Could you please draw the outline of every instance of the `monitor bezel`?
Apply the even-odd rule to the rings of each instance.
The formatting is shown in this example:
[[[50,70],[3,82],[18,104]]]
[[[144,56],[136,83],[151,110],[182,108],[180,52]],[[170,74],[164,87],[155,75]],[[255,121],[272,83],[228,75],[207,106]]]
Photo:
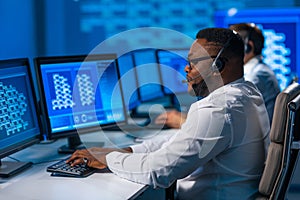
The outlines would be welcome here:
[[[176,54],[173,52],[178,51],[188,51],[188,53],[190,49],[188,47],[186,48],[175,48],[161,49],[157,49],[156,52],[157,61],[159,66],[159,70],[161,79],[162,87],[164,86],[163,74],[161,70],[160,65],[161,64],[160,61],[159,52],[167,52]],[[165,95],[170,95],[183,94],[188,93],[188,92],[187,88],[186,91],[177,92],[171,93],[166,92],[164,88],[162,88],[163,91]],[[185,59],[187,59],[186,57]]]
[[[124,109],[126,110],[126,113],[129,113],[134,110],[140,105],[141,105],[142,101],[141,101],[139,89],[138,84],[137,70],[136,72],[134,57],[132,52],[128,52],[126,53],[118,56],[118,57],[116,61],[117,63],[118,74],[121,86],[121,92],[123,100]],[[135,82],[137,93],[137,99],[134,103],[134,106],[131,104],[126,105],[125,102],[125,89],[124,91],[125,84],[122,80],[121,74],[120,63],[120,57],[122,57],[123,56],[129,56],[132,60],[133,67],[132,69],[134,72]],[[127,114],[126,117],[128,117]]]
[[[108,54],[100,54],[78,55],[56,56],[50,56],[38,57],[34,58],[34,63],[37,79],[38,84],[38,88],[40,95],[40,99],[39,103],[43,121],[43,126],[47,139],[55,139],[69,137],[75,137],[79,135],[78,130],[80,130],[80,134],[83,133],[89,133],[95,131],[103,130],[108,129],[117,125],[118,124],[125,124],[127,120],[124,107],[123,96],[122,99],[124,116],[125,116],[124,120],[119,122],[113,122],[108,124],[102,125],[97,125],[70,130],[65,130],[61,132],[55,132],[55,133],[51,131],[51,126],[49,118],[49,115],[46,102],[44,85],[43,84],[41,66],[43,64],[62,63],[77,62],[103,60],[110,60],[108,59],[114,60],[116,66],[116,70],[117,74],[119,80],[120,75],[118,69],[118,65],[116,60],[118,55],[111,53]],[[120,86],[121,91],[122,93],[122,86]]]
[[[28,75],[29,82],[32,95],[32,100],[35,108],[33,109],[35,110],[33,114],[36,114],[37,118],[37,123],[39,131],[39,133],[35,135],[34,136],[21,141],[3,149],[0,148],[0,159],[4,158],[10,155],[26,148],[32,145],[39,143],[42,139],[41,122],[39,116],[39,111],[37,101],[36,94],[33,81],[33,77],[31,72],[30,63],[28,58],[12,58],[14,59],[0,60],[0,65],[2,70],[7,68],[25,66],[27,71]]]
[[[161,73],[160,72],[159,65],[156,54],[156,48],[144,48],[140,49],[137,49],[132,51],[133,58],[134,62],[135,69],[136,69],[138,85],[138,90],[139,96],[141,103],[151,102],[152,101],[163,98],[165,94],[163,90],[162,81]],[[149,97],[145,99],[145,97],[142,97],[141,90],[140,82],[139,80],[139,76],[137,68],[138,67],[136,62],[135,57],[136,53],[141,53],[146,52],[148,51],[153,51],[154,56],[159,79],[160,89],[161,94],[153,97]]]

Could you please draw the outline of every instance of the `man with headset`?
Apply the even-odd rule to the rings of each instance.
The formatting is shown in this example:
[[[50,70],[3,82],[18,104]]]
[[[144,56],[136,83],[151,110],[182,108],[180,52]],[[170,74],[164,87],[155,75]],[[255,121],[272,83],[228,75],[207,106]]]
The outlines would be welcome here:
[[[253,84],[244,80],[243,75],[243,66],[244,46],[241,37],[229,29],[217,28],[207,28],[198,32],[197,37],[192,45],[188,56],[189,64],[186,68],[188,88],[189,92],[204,98],[192,104],[187,116],[186,121],[175,134],[163,134],[135,145],[122,149],[94,148],[76,151],[67,162],[73,165],[85,162],[89,166],[101,169],[107,167],[114,173],[119,176],[132,181],[157,187],[167,187],[177,181],[177,199],[248,199],[256,195],[258,189],[258,185],[263,169],[268,141],[269,123],[266,109],[260,94]]]
[[[265,64],[262,60],[262,50],[264,47],[264,37],[261,30],[253,23],[240,23],[238,24],[232,24],[229,28],[236,31],[240,34],[244,41],[245,49],[244,64],[244,75],[245,79],[254,83],[263,96],[268,113],[271,124],[272,119],[274,107],[276,98],[280,91],[279,85],[275,75],[271,68]]]
[[[244,79],[254,83],[263,96],[264,101],[266,106],[269,118],[271,124],[273,116],[274,107],[276,98],[280,91],[279,85],[275,75],[271,68],[262,61],[262,50],[264,47],[264,37],[261,30],[256,26],[252,23],[242,23],[231,25],[229,28],[236,31],[240,34],[243,39],[244,43],[244,49],[245,53],[244,60]],[[172,111],[166,112],[160,115],[156,119],[156,124],[165,124],[172,128],[180,128],[186,119],[186,114],[174,110]]]

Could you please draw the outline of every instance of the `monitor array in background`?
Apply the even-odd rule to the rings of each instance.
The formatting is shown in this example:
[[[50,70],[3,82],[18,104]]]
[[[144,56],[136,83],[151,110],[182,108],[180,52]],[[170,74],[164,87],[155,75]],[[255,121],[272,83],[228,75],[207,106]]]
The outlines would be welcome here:
[[[138,115],[137,108],[145,103],[154,102],[170,107],[176,107],[176,94],[186,93],[188,87],[181,82],[185,77],[184,70],[188,49],[172,49],[168,50],[146,49],[141,49],[118,56],[114,54],[105,54],[46,57],[38,57],[34,59],[35,76],[40,99],[36,99],[34,82],[28,58],[13,59],[0,61],[0,100],[1,106],[0,111],[0,160],[20,150],[46,139],[68,138],[68,143],[59,149],[59,153],[71,153],[82,146],[78,132],[83,133],[109,128],[117,124],[126,123],[129,115]],[[33,163],[9,162],[5,160],[0,167],[0,177],[8,177],[17,173],[30,166]],[[143,115],[150,117],[147,113]]]

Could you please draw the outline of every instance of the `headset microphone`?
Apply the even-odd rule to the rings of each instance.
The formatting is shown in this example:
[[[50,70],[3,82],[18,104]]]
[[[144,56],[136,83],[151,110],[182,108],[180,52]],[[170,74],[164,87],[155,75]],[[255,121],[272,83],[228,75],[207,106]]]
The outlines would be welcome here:
[[[202,76],[201,75],[201,74],[198,75],[190,79],[182,80],[182,83],[187,83],[192,81]]]
[[[188,83],[190,81],[187,80],[183,80],[180,82],[184,83]]]

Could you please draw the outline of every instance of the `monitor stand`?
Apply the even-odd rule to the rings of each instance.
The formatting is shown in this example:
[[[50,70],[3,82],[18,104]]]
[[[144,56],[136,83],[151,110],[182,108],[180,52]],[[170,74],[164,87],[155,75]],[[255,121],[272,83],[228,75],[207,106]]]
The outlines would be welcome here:
[[[82,143],[79,136],[77,135],[73,136],[70,136],[66,139],[68,139],[67,144],[62,146],[58,148],[58,153],[67,154],[71,154],[75,152],[76,150],[81,149],[83,148]]]
[[[1,161],[0,159],[0,177],[7,178],[16,174],[28,168],[32,165],[32,162],[26,162],[8,161]]]
[[[58,153],[65,154],[71,154],[75,152],[76,150],[85,149],[87,147],[102,147],[104,146],[104,142],[90,142],[86,143],[86,142],[83,144],[79,136],[77,135],[73,136],[69,136],[68,139],[68,144],[62,146],[58,148]]]

